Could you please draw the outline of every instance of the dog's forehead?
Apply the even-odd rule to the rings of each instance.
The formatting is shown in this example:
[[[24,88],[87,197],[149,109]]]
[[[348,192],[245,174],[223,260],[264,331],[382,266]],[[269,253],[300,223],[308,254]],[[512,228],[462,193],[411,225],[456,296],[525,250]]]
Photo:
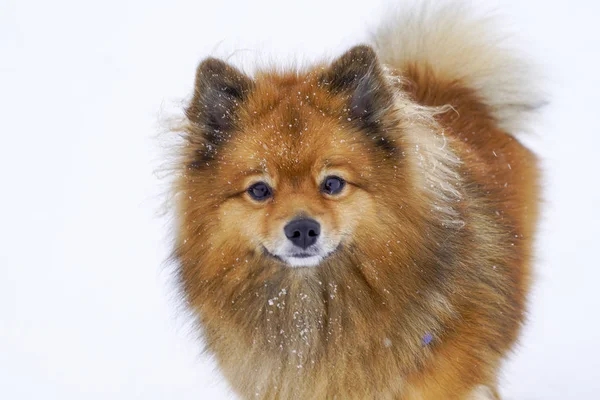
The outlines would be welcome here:
[[[271,111],[255,118],[237,137],[238,150],[244,153],[244,157],[259,158],[265,162],[283,167],[305,167],[313,164],[329,154],[344,150],[346,143],[350,143],[356,140],[335,117],[322,113],[315,107],[286,99],[277,104]]]
[[[356,165],[365,164],[368,150],[361,132],[357,132],[345,119],[347,99],[334,95],[326,88],[319,86],[314,77],[310,75],[273,75],[259,80],[243,107],[243,115],[241,119],[240,131],[233,134],[234,142],[233,156],[236,163],[244,162],[245,169],[277,170],[278,174],[304,175],[327,164],[330,159],[343,159]]]
[[[333,140],[342,134],[339,128],[329,121],[316,121],[311,118],[305,118],[303,113],[290,110],[291,112],[266,116],[238,136],[237,150],[243,158],[260,163],[262,167],[273,166],[283,169],[308,169],[326,154],[335,150]]]

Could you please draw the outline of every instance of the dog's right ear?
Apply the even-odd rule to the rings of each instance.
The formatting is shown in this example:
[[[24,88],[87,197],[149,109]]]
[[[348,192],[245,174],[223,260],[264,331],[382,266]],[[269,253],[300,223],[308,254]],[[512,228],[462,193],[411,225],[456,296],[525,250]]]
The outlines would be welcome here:
[[[253,85],[253,80],[234,67],[216,58],[208,58],[201,63],[197,69],[195,86],[193,99],[186,110],[186,115],[190,122],[198,126],[209,141],[217,144],[225,139],[227,133],[235,126],[237,118],[236,113],[239,103],[245,100]]]

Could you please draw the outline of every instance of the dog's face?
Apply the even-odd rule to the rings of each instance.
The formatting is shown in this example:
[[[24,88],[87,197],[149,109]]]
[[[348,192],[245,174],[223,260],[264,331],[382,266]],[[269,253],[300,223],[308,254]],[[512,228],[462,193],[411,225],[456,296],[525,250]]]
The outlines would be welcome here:
[[[225,148],[226,158],[218,169],[218,182],[228,187],[232,194],[221,205],[221,224],[231,233],[236,228],[237,235],[255,251],[277,259],[291,266],[315,266],[334,253],[350,239],[362,218],[373,212],[373,199],[369,191],[372,166],[365,144],[356,137],[356,133],[341,125],[333,118],[321,116],[317,109],[308,105],[297,107],[302,97],[295,92],[295,99],[281,102],[276,109],[246,126],[244,134],[237,135]],[[289,118],[289,109],[294,109],[294,118]]]
[[[396,205],[407,182],[400,141],[393,141],[397,122],[386,125],[385,114],[391,107],[393,98],[372,49],[357,46],[328,67],[319,68],[303,75],[262,74],[253,80],[221,61],[210,59],[199,66],[195,96],[186,113],[193,129],[185,185],[184,214],[196,216],[186,223],[199,224],[194,230],[203,238],[191,237],[192,241],[204,241],[216,252],[227,249],[227,254],[252,255],[283,263],[290,267],[314,267],[336,257],[337,253],[352,246],[360,235],[363,243],[379,241],[382,226],[392,221],[385,221],[386,206],[381,199],[393,199],[392,209],[402,209]]]

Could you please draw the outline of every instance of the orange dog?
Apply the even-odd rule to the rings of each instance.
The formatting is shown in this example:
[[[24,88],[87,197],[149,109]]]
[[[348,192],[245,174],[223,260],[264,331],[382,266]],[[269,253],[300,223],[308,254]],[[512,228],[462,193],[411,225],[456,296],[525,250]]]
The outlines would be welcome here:
[[[185,143],[179,148],[180,166],[175,185],[178,223],[175,255],[186,300],[203,328],[206,345],[235,391],[243,398],[295,399],[497,399],[497,376],[501,362],[518,337],[530,281],[530,264],[538,207],[538,172],[536,158],[513,136],[539,102],[523,63],[490,36],[483,23],[463,18],[461,10],[444,9],[399,16],[377,31],[372,46],[356,46],[333,62],[300,71],[262,71],[251,77],[218,59],[205,59],[198,68],[193,99],[186,110]]]

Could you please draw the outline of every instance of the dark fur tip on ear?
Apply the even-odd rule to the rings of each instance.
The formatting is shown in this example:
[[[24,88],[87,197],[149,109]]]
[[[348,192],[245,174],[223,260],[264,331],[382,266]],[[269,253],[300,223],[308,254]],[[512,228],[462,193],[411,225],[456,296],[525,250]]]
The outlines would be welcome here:
[[[333,62],[331,66],[324,73],[321,79],[321,84],[336,94],[347,93],[350,101],[349,106],[352,118],[358,119],[365,127],[374,128],[382,114],[389,109],[393,101],[393,93],[387,82],[375,52],[370,46],[360,45],[352,48]]]
[[[359,80],[370,72],[378,64],[376,53],[371,47],[364,45],[360,45],[352,48],[335,60],[323,76],[322,81],[323,85],[329,85],[330,90],[336,92],[340,92],[357,87]]]
[[[221,134],[230,130],[235,124],[236,116],[235,112],[240,102],[244,101],[252,87],[252,80],[236,68],[218,59],[208,58],[197,67],[194,95],[191,102],[186,110],[186,116],[191,122],[200,126],[209,140],[218,143],[222,138]]]

